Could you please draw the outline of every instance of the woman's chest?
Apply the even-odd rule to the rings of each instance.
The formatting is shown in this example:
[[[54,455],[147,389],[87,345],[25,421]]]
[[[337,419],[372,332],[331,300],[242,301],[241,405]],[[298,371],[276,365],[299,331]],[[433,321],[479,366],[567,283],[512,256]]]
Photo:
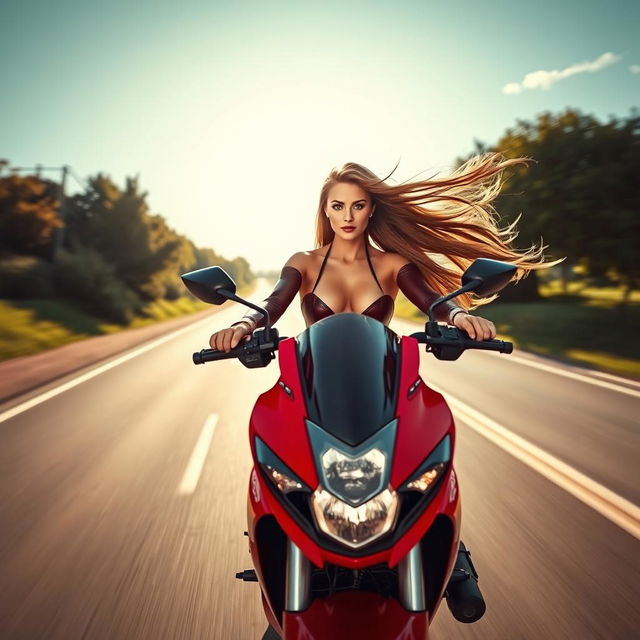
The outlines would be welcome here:
[[[397,288],[392,281],[392,277],[383,264],[372,262],[373,270],[367,262],[348,264],[327,261],[319,279],[313,269],[309,270],[301,288],[301,299],[312,291],[325,304],[335,312],[361,312],[383,296],[390,295],[393,299],[397,294]]]

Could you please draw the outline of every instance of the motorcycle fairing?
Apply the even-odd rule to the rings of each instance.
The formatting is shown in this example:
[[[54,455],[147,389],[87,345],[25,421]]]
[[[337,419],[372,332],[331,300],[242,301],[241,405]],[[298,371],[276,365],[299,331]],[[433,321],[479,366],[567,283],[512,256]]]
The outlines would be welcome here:
[[[279,555],[271,568],[264,569],[261,563],[270,563],[269,556],[275,553],[271,544],[267,545],[266,556],[260,557],[256,535],[261,530],[278,531],[278,539],[291,539],[317,568],[327,563],[355,569],[386,563],[391,567],[395,566],[417,542],[434,530],[435,524],[444,518],[451,523],[449,536],[456,544],[459,536],[459,503],[455,473],[450,465],[430,496],[428,505],[400,536],[388,535],[355,553],[319,534],[311,524],[306,525],[293,515],[285,499],[257,467],[257,462],[251,476],[248,506],[249,544],[254,566],[265,598],[265,608],[272,625],[280,631],[284,613],[281,600],[281,571],[286,564],[284,556]],[[403,336],[398,342],[396,360],[398,364],[395,418],[397,422],[394,454],[391,467],[391,485],[397,489],[413,475],[446,433],[450,433],[452,451],[454,446],[452,417],[441,396],[423,384],[418,375],[419,356],[417,340]],[[311,489],[318,487],[319,479],[305,421],[308,416],[295,339],[290,337],[279,344],[279,360],[281,375],[275,386],[258,398],[250,420],[250,440],[255,463],[254,435],[259,435],[266,445]],[[439,583],[432,588],[441,593],[445,585]],[[454,561],[453,554],[449,559],[449,569]],[[268,527],[261,527],[261,523],[269,523]],[[280,578],[269,578],[270,573]],[[436,598],[434,608],[440,603]]]
[[[386,563],[391,567],[395,566],[419,540],[431,536],[439,522],[446,521],[450,531],[442,547],[452,550],[434,585],[433,580],[433,566],[428,557],[432,544],[423,547],[425,573],[428,589],[432,592],[429,609],[431,618],[440,603],[446,585],[444,579],[453,565],[459,537],[460,504],[457,492],[451,489],[457,485],[453,468],[448,472],[429,506],[406,534],[391,549],[361,557],[351,557],[330,552],[315,544],[311,538],[305,534],[273,495],[267,483],[254,468],[251,475],[248,505],[249,549],[261,588],[266,614],[273,626],[280,631],[284,613],[284,581],[286,562],[285,544],[287,537],[291,539],[317,568],[329,563],[355,569]],[[254,483],[258,484],[259,490],[254,490]],[[306,616],[308,611],[298,615]]]
[[[442,395],[430,388],[419,378],[419,343],[413,338],[404,335],[399,343],[402,356],[402,362],[397,407],[397,415],[399,423],[391,475],[391,485],[397,488],[407,481],[447,433],[451,433],[451,451],[452,459],[455,452],[454,424],[452,415]],[[414,391],[410,391],[416,382],[420,382]]]
[[[409,612],[402,607],[399,602],[391,598],[383,598],[377,594],[365,592],[334,593],[330,598],[314,600],[308,610],[302,613],[285,612],[283,621],[284,637],[308,640],[324,640],[327,636],[327,629],[331,629],[331,640],[352,640],[356,638],[383,637],[392,640],[426,640],[428,636],[428,614],[424,612]]]
[[[349,446],[354,447],[366,440],[394,419],[400,367],[397,335],[382,323],[372,318],[354,313],[340,313],[316,322],[298,336],[298,358],[301,384],[305,399],[308,419]]]
[[[298,369],[295,338],[289,338],[280,342],[278,352],[281,375],[277,383],[270,389],[258,397],[250,418],[250,440],[254,461],[256,456],[254,439],[257,434],[277,457],[284,461],[299,478],[309,487],[315,489],[318,484],[318,479],[309,440],[304,423],[306,412]]]

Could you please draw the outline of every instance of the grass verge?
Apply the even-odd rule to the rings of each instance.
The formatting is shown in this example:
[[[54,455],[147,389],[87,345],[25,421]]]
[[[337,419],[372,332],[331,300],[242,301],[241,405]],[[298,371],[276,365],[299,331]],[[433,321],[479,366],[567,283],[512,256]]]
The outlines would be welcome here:
[[[69,343],[95,336],[113,333],[127,329],[141,327],[210,308],[209,304],[196,300],[189,296],[184,296],[173,301],[159,300],[149,303],[144,309],[144,315],[133,319],[128,325],[110,324],[101,319],[81,311],[68,302],[54,299],[0,300],[0,361],[20,356],[33,354]],[[250,294],[253,284],[238,291],[239,295],[245,297]]]

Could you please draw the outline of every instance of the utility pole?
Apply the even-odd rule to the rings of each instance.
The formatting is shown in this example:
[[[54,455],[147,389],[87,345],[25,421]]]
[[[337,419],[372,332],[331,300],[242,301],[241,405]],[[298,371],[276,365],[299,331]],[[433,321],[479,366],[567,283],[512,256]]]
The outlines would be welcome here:
[[[56,261],[59,252],[63,245],[63,240],[65,228],[66,206],[66,181],[69,170],[69,166],[63,164],[61,181],[59,187],[59,204],[58,215],[63,224],[63,226],[54,230],[52,245],[52,262]]]

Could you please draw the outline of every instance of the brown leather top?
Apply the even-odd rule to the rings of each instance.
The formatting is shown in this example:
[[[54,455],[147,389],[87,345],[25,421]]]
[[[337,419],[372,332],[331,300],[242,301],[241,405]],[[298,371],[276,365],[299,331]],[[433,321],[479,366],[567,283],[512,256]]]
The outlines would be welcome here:
[[[319,320],[334,314],[335,312],[313,292],[316,288],[322,274],[328,257],[332,247],[331,243],[325,255],[318,275],[312,291],[304,296],[302,300],[301,307],[305,321],[308,326]],[[379,283],[371,262],[368,251],[367,244],[365,244],[366,254],[369,266],[376,282],[384,294],[360,313],[376,319],[388,325],[393,315],[394,309],[394,302],[392,297],[384,293]]]
[[[335,312],[327,305],[314,293],[308,293],[303,298],[301,306],[302,312],[308,326],[319,320],[334,314]],[[390,295],[385,294],[375,301],[360,313],[376,319],[388,325],[393,315],[394,309],[394,302]]]

